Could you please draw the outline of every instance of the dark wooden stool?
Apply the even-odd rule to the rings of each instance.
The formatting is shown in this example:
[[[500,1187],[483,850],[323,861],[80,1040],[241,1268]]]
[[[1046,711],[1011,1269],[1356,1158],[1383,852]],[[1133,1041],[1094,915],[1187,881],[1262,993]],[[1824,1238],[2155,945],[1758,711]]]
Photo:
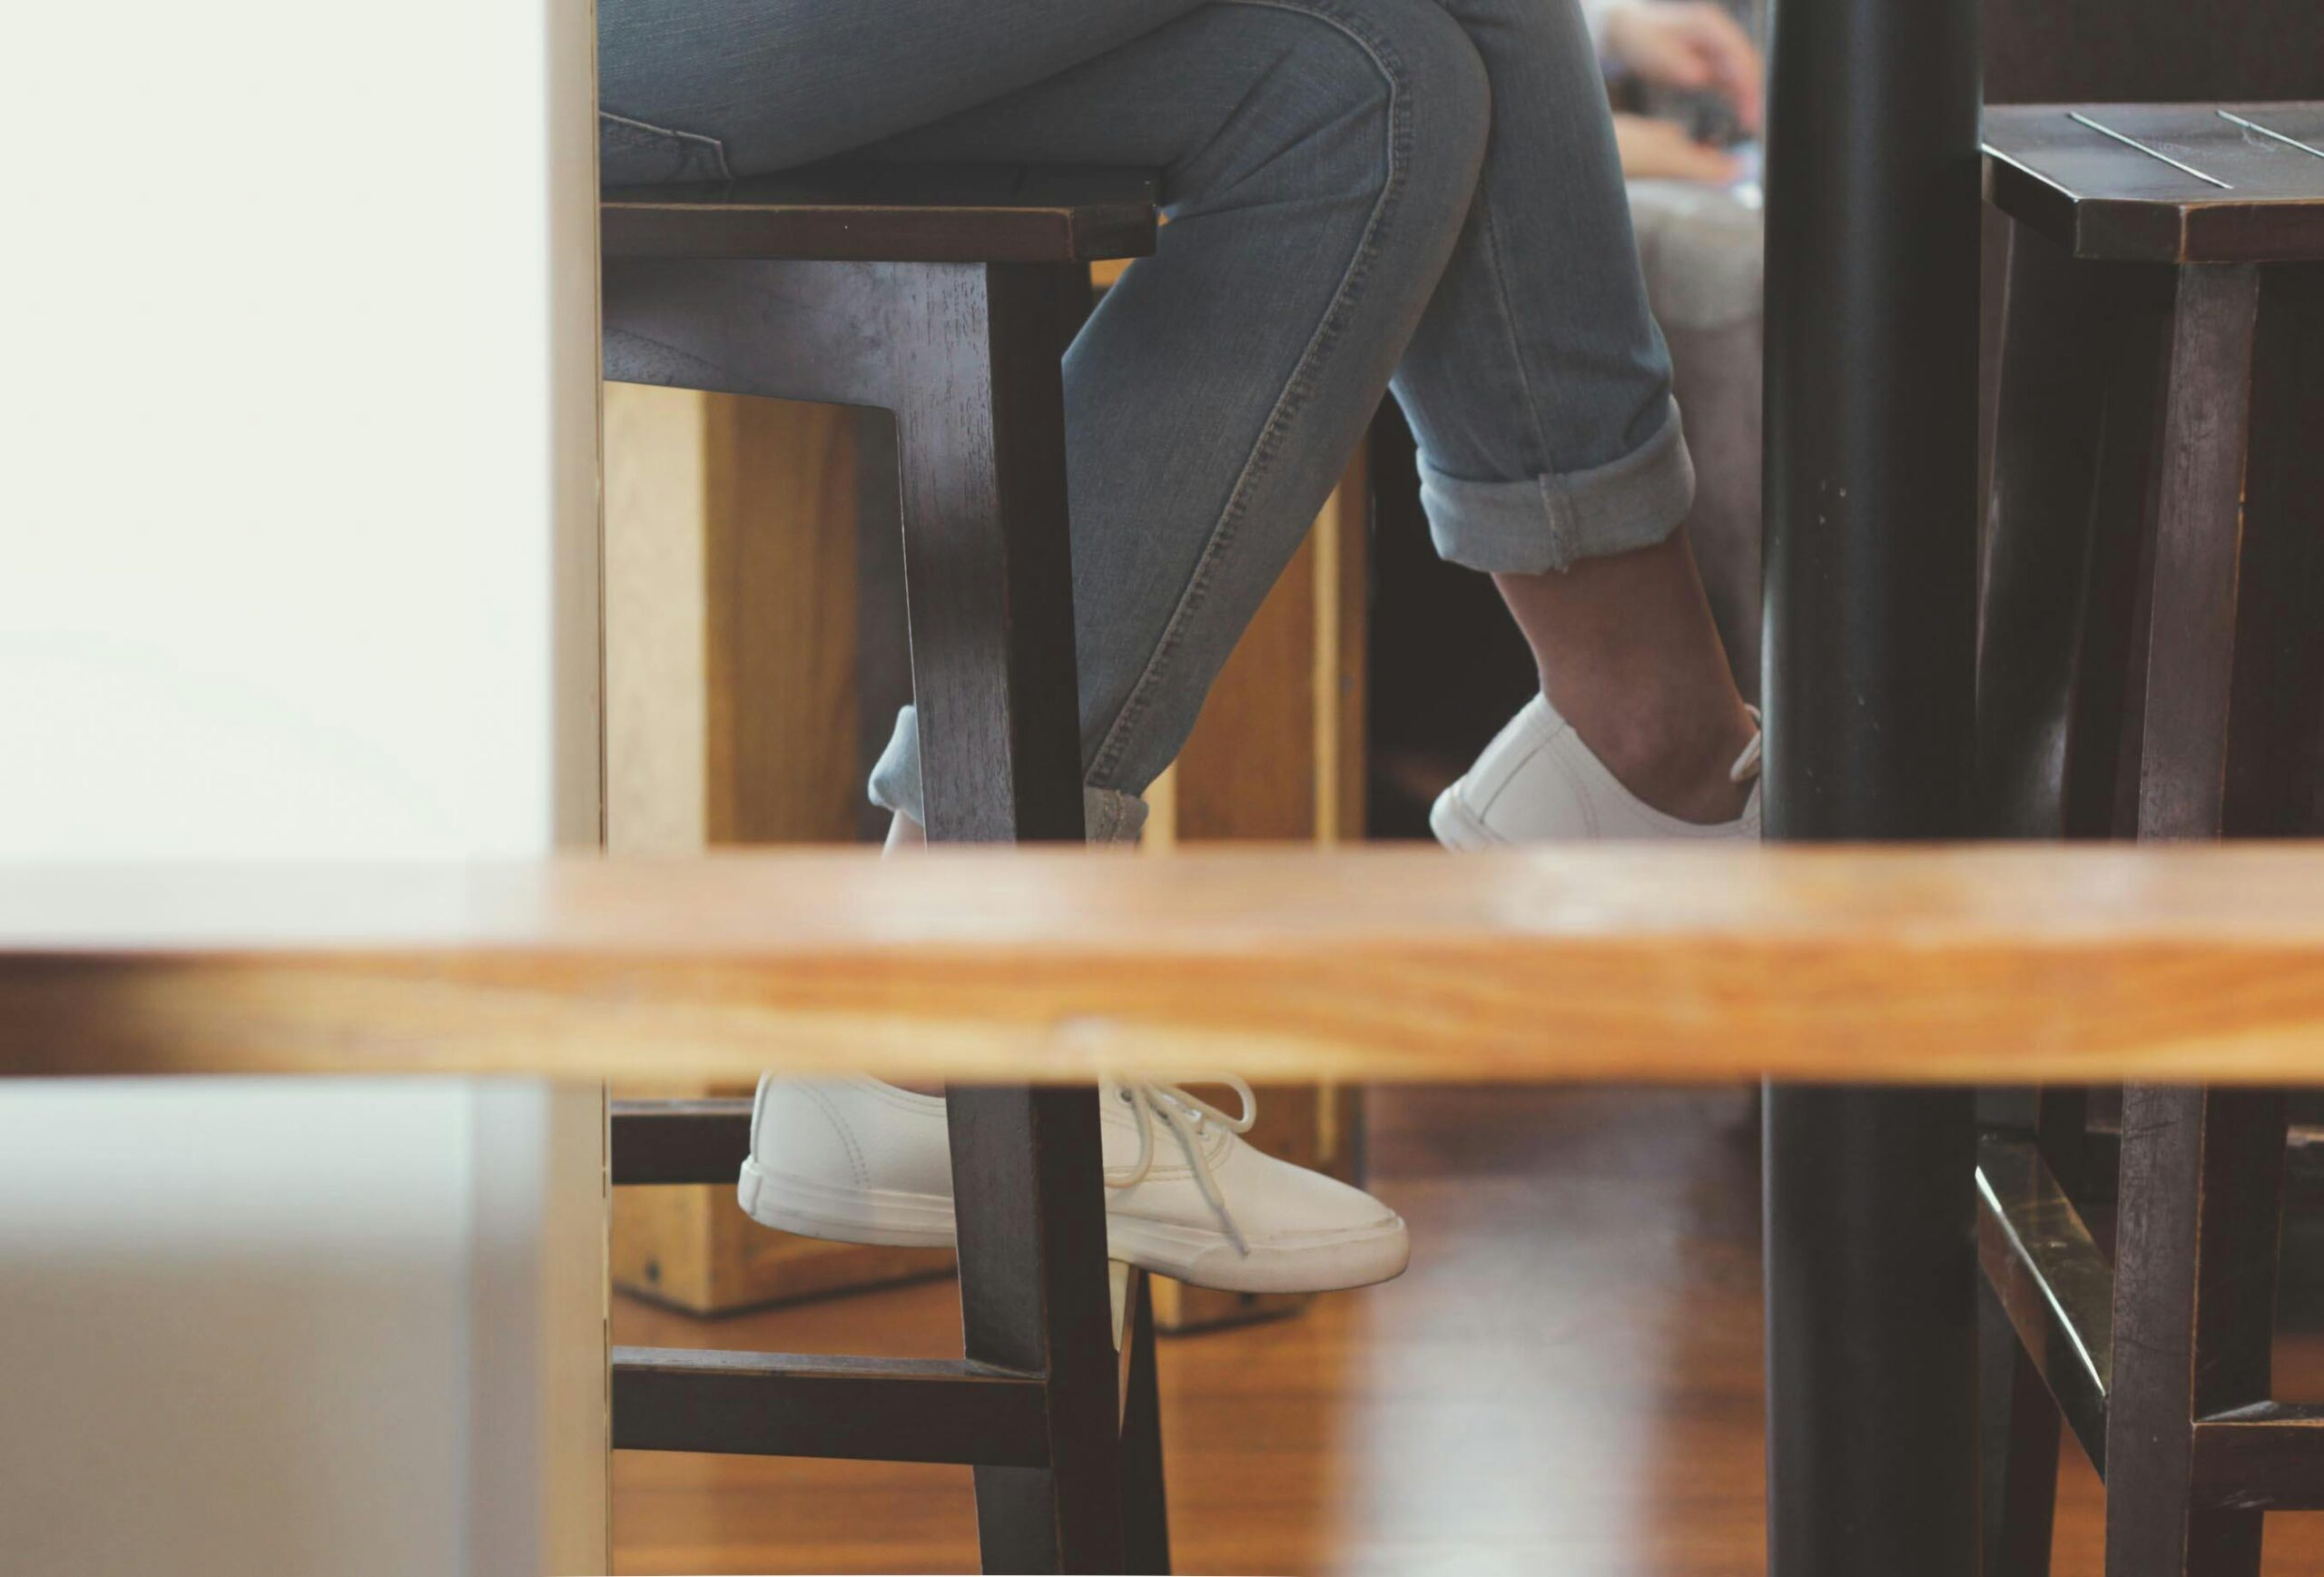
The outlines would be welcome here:
[[[2013,222],[1979,678],[1979,809],[1983,831],[2007,836],[2173,839],[2309,834],[2319,828],[2318,723],[2324,698],[2324,104],[1996,107],[1985,118],[1988,197]],[[2283,1097],[2261,1090],[2132,1085],[2122,1092],[2111,1260],[2089,1207],[2107,1192],[2083,1090],[2043,1090],[2032,1130],[1989,1134],[1980,1150],[1980,1257],[1995,1298],[1988,1305],[1986,1572],[2015,1577],[2048,1570],[2061,1414],[2105,1481],[2108,1577],[2257,1577],[2265,1511],[2324,1508],[2324,1409],[2272,1401],[2270,1375],[2286,1129]]]
[[[606,376],[611,379],[888,409],[896,413],[910,640],[929,836],[935,841],[1080,841],[1084,835],[1059,358],[1090,305],[1089,261],[1151,252],[1156,229],[1153,182],[1141,172],[862,165],[724,185],[609,192],[601,204]],[[966,1360],[959,1362],[623,1348],[613,1356],[613,1440],[615,1447],[972,1464],[982,1560],[987,1572],[1159,1572],[1168,1570],[1149,1299],[1139,1283],[1117,1375],[1096,1095],[1091,1089],[1013,1086],[948,1092]],[[614,1184],[731,1182],[748,1148],[748,1102],[622,1103],[612,1117]]]

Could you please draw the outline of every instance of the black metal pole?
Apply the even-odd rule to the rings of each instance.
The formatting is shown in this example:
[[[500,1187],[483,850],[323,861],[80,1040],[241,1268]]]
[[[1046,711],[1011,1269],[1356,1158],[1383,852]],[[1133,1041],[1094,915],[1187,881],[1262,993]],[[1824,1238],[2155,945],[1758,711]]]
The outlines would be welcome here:
[[[1787,840],[1943,839],[1965,833],[1974,722],[1979,91],[1975,0],[1779,0],[1775,25],[1768,217],[1765,695],[1768,703],[1768,833]],[[1770,1577],[1967,1577],[1976,1567],[1972,1113],[1967,1093],[1770,1087],[1765,1125]]]

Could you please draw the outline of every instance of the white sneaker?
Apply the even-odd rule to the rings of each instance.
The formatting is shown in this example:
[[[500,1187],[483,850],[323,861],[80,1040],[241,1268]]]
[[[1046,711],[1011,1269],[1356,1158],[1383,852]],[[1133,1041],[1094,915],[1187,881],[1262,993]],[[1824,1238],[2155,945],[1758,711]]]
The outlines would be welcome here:
[[[1313,1292],[1347,1288],[1389,1279],[1404,1270],[1410,1252],[1406,1225],[1395,1212],[1354,1187],[1261,1153],[1241,1140],[1256,1108],[1248,1086],[1226,1079],[1243,1099],[1243,1114],[1234,1119],[1175,1085],[1105,1083],[1100,1101],[1110,1257],[1198,1286],[1244,1292]],[[945,1101],[860,1077],[812,1080],[766,1076],[760,1080],[753,1110],[751,1154],[743,1165],[737,1194],[743,1210],[761,1224],[808,1237],[886,1246],[950,1247],[954,1237]]]
[[[1462,852],[1505,844],[1561,840],[1757,839],[1760,833],[1760,795],[1756,783],[1741,815],[1731,822],[1707,824],[1686,822],[1649,807],[1623,786],[1543,696],[1536,695],[1485,749],[1470,771],[1438,796],[1429,822],[1440,843]],[[1751,781],[1759,774],[1760,739],[1756,734],[1729,773],[1733,782]]]

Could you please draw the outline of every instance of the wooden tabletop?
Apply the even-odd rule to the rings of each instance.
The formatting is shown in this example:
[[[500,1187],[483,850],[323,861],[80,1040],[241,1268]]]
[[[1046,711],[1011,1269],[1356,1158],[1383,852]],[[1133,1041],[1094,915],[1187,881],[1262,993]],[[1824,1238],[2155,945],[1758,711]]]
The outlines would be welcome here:
[[[2166,262],[2282,262],[2324,259],[2324,102],[2251,104],[2060,104],[1988,107],[1984,125],[1988,194],[1997,206],[2085,259]]]
[[[483,867],[14,869],[0,884],[0,1074],[235,1071],[537,1073],[555,1077],[742,1078],[766,1067],[970,1078],[1083,1076],[1105,1068],[1413,1079],[1716,1081],[1751,1078],[1983,1081],[2155,1078],[2324,1082],[2324,845],[2223,848],[1681,849],[1587,847],[1457,858],[1429,851],[1202,853],[1163,858],[969,850],[885,862],[851,853],[735,854],[675,863],[598,860]]]

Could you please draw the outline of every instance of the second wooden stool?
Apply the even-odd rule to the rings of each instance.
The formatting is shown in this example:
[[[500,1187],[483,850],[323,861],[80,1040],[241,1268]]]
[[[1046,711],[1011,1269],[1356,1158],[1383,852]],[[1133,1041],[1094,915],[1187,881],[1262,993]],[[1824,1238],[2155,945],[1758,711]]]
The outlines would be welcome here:
[[[2318,720],[2324,710],[2324,103],[2258,105],[2022,106],[1987,112],[1988,195],[2013,222],[1979,681],[1980,830],[2003,836],[2176,839],[2311,834],[2319,829]],[[1990,1138],[1981,1153],[1981,1260],[2023,1346],[1989,1352],[1988,1394],[2007,1440],[1988,1475],[1986,1573],[2026,1577],[2048,1569],[2060,1411],[2106,1483],[2107,1577],[2258,1577],[2264,1511],[2324,1508],[2324,1410],[2272,1400],[2270,1365],[2286,1116],[2274,1092],[2134,1086],[2123,1097],[2114,1252],[2110,1262],[2074,1198],[2089,1180],[2081,1095],[2045,1091],[2036,1135]]]

